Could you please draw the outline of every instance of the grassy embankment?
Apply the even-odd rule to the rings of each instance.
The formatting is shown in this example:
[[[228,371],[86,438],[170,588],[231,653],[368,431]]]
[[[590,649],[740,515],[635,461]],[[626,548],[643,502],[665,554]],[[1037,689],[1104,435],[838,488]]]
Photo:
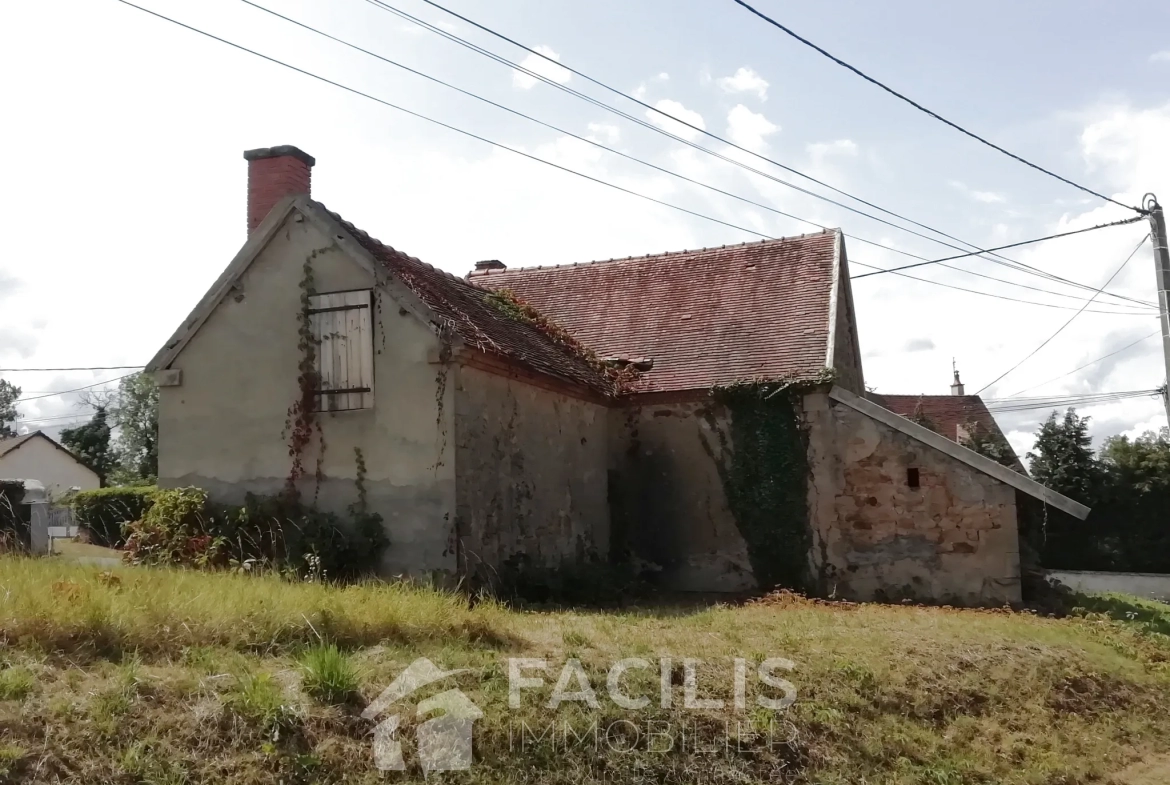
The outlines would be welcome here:
[[[372,768],[372,722],[359,717],[363,708],[414,659],[425,655],[443,669],[472,669],[438,684],[419,699],[457,686],[485,712],[476,725],[476,764],[470,771],[435,775],[445,782],[789,782],[833,784],[1108,783],[1128,765],[1170,751],[1170,606],[1121,598],[1090,600],[1102,615],[1058,620],[1025,614],[867,605],[828,605],[786,597],[739,607],[520,612],[416,587],[375,584],[342,588],[232,575],[126,568],[110,571],[47,560],[0,558],[0,782],[378,782],[422,779],[411,752],[419,719],[407,704],[400,733],[411,771],[384,775]],[[797,703],[779,717],[750,703],[759,685],[750,671],[747,711],[684,708],[682,678],[675,678],[673,706],[659,707],[657,672],[630,670],[622,682],[627,693],[655,698],[645,710],[620,709],[606,698],[605,671],[620,657],[660,658],[695,659],[701,696],[732,699],[731,657],[793,659]],[[601,704],[596,710],[565,703],[555,712],[544,705],[565,659],[581,658]],[[524,693],[520,710],[508,710],[507,657],[544,657],[551,663],[543,688]],[[537,743],[524,727],[537,734],[558,729]]]

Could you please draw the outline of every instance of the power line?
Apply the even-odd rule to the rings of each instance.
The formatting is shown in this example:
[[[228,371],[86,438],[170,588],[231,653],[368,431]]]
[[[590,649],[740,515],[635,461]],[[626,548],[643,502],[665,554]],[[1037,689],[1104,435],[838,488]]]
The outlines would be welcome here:
[[[242,51],[350,93],[468,137],[596,183],[644,200],[766,239],[776,239],[765,233],[745,227],[643,194],[624,187],[569,168],[417,112],[336,81],[262,53],[125,0],[116,0],[123,4]]]
[[[829,52],[758,10],[742,0],[732,0],[738,5],[841,66],[926,114],[977,141],[1017,161],[1073,187],[1106,201],[1136,212],[1140,215],[1146,215],[1146,210],[1125,204],[1053,172],[1022,157],[982,137],[929,109]]]
[[[1092,302],[1092,298],[1074,314],[1051,335],[1026,356],[991,382],[979,389],[976,393],[977,395],[989,387],[997,383],[1037,353],[1060,334]],[[1150,236],[1146,234],[1124,261],[1101,287],[1102,290],[1111,283],[1114,279],[1120,273]]]
[[[1021,390],[1013,395],[1019,395],[1024,392],[1028,392],[1051,383],[1067,377],[1097,363],[1126,351],[1141,343],[1161,334],[1161,330],[1159,329],[1127,345],[1088,362],[1062,375],[1036,385]]]
[[[97,367],[74,367],[52,368],[0,368],[0,372],[53,372],[76,371],[120,370],[141,370],[145,366],[101,366]]]
[[[1005,413],[1055,408],[1104,405],[1145,397],[1151,397],[1160,395],[1160,390],[1142,390],[1113,393],[1090,394],[1079,396],[1060,397],[1048,399],[1025,400],[1017,402],[1006,402],[1002,404],[988,404],[988,410],[997,413]]]
[[[897,276],[942,287],[964,292],[1018,303],[1064,310],[1079,310],[1074,306],[1062,305],[1026,300],[988,292],[981,291],[943,282],[885,269],[866,263],[850,259],[849,264],[868,268],[884,272],[891,272]],[[1116,311],[1089,309],[1084,313],[1136,316],[1147,317],[1151,315],[1148,311]],[[1048,292],[1053,295],[1071,297],[1071,295],[1062,295],[1056,292]],[[856,279],[863,276],[851,276],[850,280]],[[1114,307],[1125,307],[1124,304],[1118,304]],[[1037,291],[1047,292],[1038,288]],[[1083,301],[1087,304],[1092,301]]]
[[[453,42],[607,111],[676,141],[789,188],[929,241],[957,250],[966,249],[904,227],[816,193],[695,143],[553,80],[414,16],[381,0],[365,0],[372,5],[411,22]],[[977,245],[883,208],[746,148],[678,118],[558,61],[509,37],[430,0],[423,1],[454,17],[526,51],[653,112],[707,136],[889,215],[973,248]],[[1067,279],[1001,256],[1001,260],[980,256],[986,260],[1093,292],[1094,287]],[[1108,296],[1156,307],[1151,303],[1107,292]]]
[[[54,397],[84,390],[110,383],[116,382],[136,374],[127,374],[116,378],[101,381],[73,389],[46,393],[17,399],[13,403],[19,403],[51,397]]]
[[[1049,240],[1067,237],[1101,229],[1129,224],[1144,220],[1144,216],[1135,216],[1135,217],[1056,234],[997,247],[987,251],[996,251],[1019,247]],[[983,252],[972,252],[949,257],[886,269],[880,272],[895,272],[958,259],[976,255]],[[880,274],[879,272],[861,274],[854,278],[862,278]],[[1090,301],[1103,291],[1097,287],[1094,297]]]
[[[787,212],[670,170],[547,122],[487,98],[350,42],[249,0],[241,0],[245,4],[349,48],[469,97],[564,135],[644,166],[703,188],[805,224],[829,231],[828,226]],[[1081,301],[1086,298],[1031,286],[950,265],[942,265],[950,269],[1014,286]],[[925,257],[853,234],[845,234],[853,240],[928,263],[935,263]],[[1155,306],[1142,304],[1148,309]]]

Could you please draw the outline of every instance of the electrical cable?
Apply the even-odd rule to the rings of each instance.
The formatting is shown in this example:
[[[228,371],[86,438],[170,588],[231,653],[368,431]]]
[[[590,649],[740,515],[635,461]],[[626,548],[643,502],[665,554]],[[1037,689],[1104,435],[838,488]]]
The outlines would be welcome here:
[[[792,214],[678,173],[644,160],[509,107],[350,42],[249,0],[240,0],[245,4],[337,43],[464,95],[569,137],[689,183],[805,224],[829,231],[829,226]],[[1085,298],[1019,283],[954,266],[943,264],[949,269],[1023,288],[1084,302]],[[925,257],[853,234],[845,234],[852,239],[885,250],[920,260],[925,263],[936,263]],[[1156,306],[1142,304],[1142,308],[1152,308]]]
[[[985,385],[977,391],[976,395],[981,393],[989,387],[997,383],[1041,350],[1054,339],[1085,310],[1092,301],[1091,298],[1087,303],[1031,352],[1018,362],[991,382]],[[1125,260],[1114,272],[1101,288],[1102,290],[1111,283],[1124,268],[1151,235],[1146,234]]]
[[[1036,385],[1021,390],[1013,395],[1018,395],[1030,391],[1067,377],[1097,363],[1121,353],[1156,336],[1161,335],[1161,330],[1158,329],[1148,335],[1109,353],[1088,362],[1062,375]]]
[[[370,4],[540,81],[683,144],[805,194],[929,241],[957,250],[967,250],[893,223],[811,191],[695,143],[535,72],[393,6],[383,0],[365,0]],[[541,53],[509,37],[430,0],[423,1],[446,13],[583,78],[617,95],[639,104],[648,110],[793,173],[868,206],[973,248],[977,245],[908,218],[848,193],[792,168],[735,144],[698,126],[686,122]],[[1094,292],[1094,287],[1067,279],[1001,256],[999,260],[980,256],[987,261]],[[1152,304],[1106,291],[1107,296],[1133,301],[1149,307],[1158,307]]]
[[[13,403],[19,403],[68,394],[119,381],[136,374],[127,374],[121,376],[72,389],[53,392],[52,391],[41,394],[16,399]]]
[[[836,63],[890,94],[909,104],[920,111],[977,141],[1013,159],[1064,183],[1103,200],[1136,212],[1140,215],[1146,215],[1147,211],[1141,208],[1130,206],[1057,174],[1018,155],[982,137],[929,109],[829,52],[753,7],[743,0],[732,0],[738,5]]]

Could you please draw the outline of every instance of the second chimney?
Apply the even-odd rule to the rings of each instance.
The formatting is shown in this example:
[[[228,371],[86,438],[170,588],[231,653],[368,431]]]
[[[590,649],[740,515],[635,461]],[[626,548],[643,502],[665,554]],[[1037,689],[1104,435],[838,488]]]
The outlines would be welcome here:
[[[244,158],[249,162],[248,174],[247,226],[249,234],[256,229],[276,204],[287,196],[311,194],[311,169],[315,163],[315,159],[295,146],[283,145],[269,148],[261,148],[245,151]]]

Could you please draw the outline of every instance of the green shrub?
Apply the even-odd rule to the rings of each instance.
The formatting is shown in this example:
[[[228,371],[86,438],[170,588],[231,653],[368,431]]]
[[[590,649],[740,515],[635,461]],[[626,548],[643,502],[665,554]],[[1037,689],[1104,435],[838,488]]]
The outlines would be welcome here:
[[[152,506],[157,488],[153,486],[141,486],[135,487],[119,486],[79,492],[73,495],[70,503],[81,527],[86,531],[91,542],[100,546],[119,548],[125,544],[123,524],[140,520]]]
[[[286,497],[263,497],[248,495],[242,508],[209,504],[205,491],[195,488],[155,490],[153,506],[139,520],[127,525],[126,547],[129,561],[139,564],[199,567],[232,567],[247,572],[261,572],[274,569],[309,580],[349,580],[375,571],[387,542],[380,516],[351,509],[349,520]]]
[[[358,694],[359,680],[357,672],[348,655],[333,644],[321,644],[308,649],[298,658],[303,678],[303,686],[308,694],[327,703],[343,704],[353,699]]]

